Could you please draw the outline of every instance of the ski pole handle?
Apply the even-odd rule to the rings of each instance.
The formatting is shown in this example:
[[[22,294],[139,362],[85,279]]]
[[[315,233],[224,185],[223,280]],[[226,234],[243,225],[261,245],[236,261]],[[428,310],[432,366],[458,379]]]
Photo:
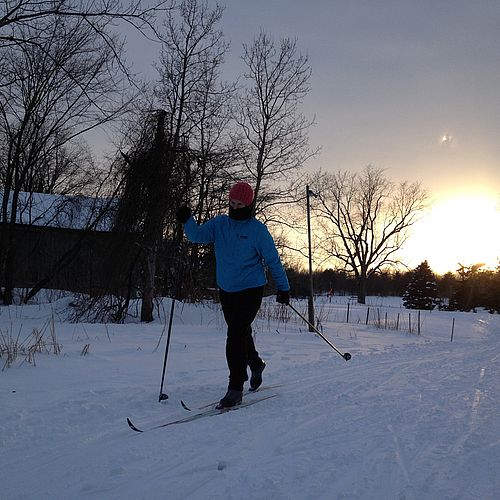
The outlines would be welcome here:
[[[325,337],[324,337],[322,333],[303,316],[296,308],[289,303],[288,306],[307,324],[314,330],[316,334],[320,336],[324,341],[344,359],[347,361],[351,359],[351,354],[347,352],[344,353],[341,351]]]

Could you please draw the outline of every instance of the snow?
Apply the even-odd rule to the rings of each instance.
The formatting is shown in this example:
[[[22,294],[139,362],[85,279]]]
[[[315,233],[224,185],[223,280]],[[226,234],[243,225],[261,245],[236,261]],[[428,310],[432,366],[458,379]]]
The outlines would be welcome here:
[[[111,213],[116,203],[106,198],[96,198],[85,196],[70,196],[40,193],[19,192],[18,196],[16,216],[16,223],[37,226],[45,226],[74,229],[86,229],[92,226],[98,231],[109,231],[112,224],[112,218]],[[10,212],[14,193],[10,191],[8,205]],[[0,188],[0,203],[3,199],[4,191]]]
[[[126,416],[144,428],[190,415],[179,403],[181,398],[193,407],[220,398],[226,390],[227,374],[224,356],[225,333],[222,315],[216,305],[177,304],[164,387],[170,399],[158,403],[166,335],[165,312],[170,310],[168,299],[159,307],[161,319],[151,324],[130,323],[119,325],[67,323],[70,298],[46,304],[0,308],[1,335],[24,339],[35,328],[48,334],[53,327],[62,354],[38,353],[30,364],[21,356],[0,374],[0,462],[2,499],[382,499],[498,499],[500,494],[500,315],[422,310],[420,335],[408,332],[408,313],[416,325],[416,312],[402,308],[400,299],[369,297],[367,306],[350,305],[350,323],[345,322],[349,297],[318,298],[316,304],[324,335],[340,349],[351,353],[352,359],[346,362],[287,309],[289,321],[278,321],[273,301],[266,302],[254,327],[258,349],[267,363],[261,396],[276,393],[276,397],[233,412],[138,434],[127,427]],[[372,318],[381,318],[380,327],[365,323],[368,306]],[[400,314],[399,330],[384,328],[386,311],[390,327]],[[284,384],[278,388],[265,390],[266,384]],[[305,301],[293,304],[305,313]],[[449,341],[454,318],[454,338]]]

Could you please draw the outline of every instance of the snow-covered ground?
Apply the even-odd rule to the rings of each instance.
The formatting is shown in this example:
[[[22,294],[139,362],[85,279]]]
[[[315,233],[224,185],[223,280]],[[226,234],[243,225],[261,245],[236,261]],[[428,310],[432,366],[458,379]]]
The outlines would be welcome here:
[[[189,415],[179,404],[180,398],[194,406],[220,398],[226,390],[225,337],[222,315],[215,305],[177,305],[164,388],[170,399],[158,403],[165,342],[165,317],[152,324],[129,323],[124,325],[72,324],[66,321],[68,298],[46,305],[0,308],[1,335],[22,339],[36,328],[48,339],[52,328],[62,348],[61,354],[34,354],[35,367],[21,356],[0,374],[0,498],[6,499],[325,499],[500,499],[500,316],[481,313],[421,312],[421,334],[408,333],[409,311],[401,308],[399,300],[369,297],[370,323],[366,325],[367,306],[350,305],[350,323],[345,322],[348,298],[335,297],[316,301],[324,335],[343,351],[352,353],[348,363],[292,315],[287,323],[276,319],[274,304],[266,304],[254,326],[258,349],[268,364],[262,385],[284,384],[261,392],[278,396],[238,411],[138,434],[127,427],[126,416],[144,428]],[[373,318],[384,328],[386,311],[388,329],[375,327]],[[305,303],[294,302],[295,306],[305,312]],[[416,311],[412,311],[412,325],[416,328]],[[454,317],[454,340],[449,342]],[[394,330],[398,313],[400,330]]]

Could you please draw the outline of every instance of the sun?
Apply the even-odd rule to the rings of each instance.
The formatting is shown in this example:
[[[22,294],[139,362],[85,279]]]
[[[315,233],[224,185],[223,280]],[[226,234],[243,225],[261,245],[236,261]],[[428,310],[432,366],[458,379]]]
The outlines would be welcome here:
[[[458,195],[440,200],[434,203],[427,213],[414,227],[412,233],[403,251],[406,256],[405,262],[410,262],[410,266],[414,267],[426,259],[435,273],[442,274],[448,271],[457,271],[459,264],[468,265],[482,263],[488,268],[494,269],[497,265],[500,257],[500,217],[499,200],[492,195],[479,193]]]

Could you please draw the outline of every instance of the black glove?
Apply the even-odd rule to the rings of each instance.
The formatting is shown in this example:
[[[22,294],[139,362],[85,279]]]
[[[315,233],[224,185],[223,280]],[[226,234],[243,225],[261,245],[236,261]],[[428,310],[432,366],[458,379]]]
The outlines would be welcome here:
[[[290,301],[290,295],[289,291],[285,291],[279,290],[277,292],[276,298],[276,302],[282,304],[289,305]]]
[[[186,223],[189,218],[190,218],[192,214],[192,210],[187,206],[180,206],[176,213],[177,220],[182,223]]]

